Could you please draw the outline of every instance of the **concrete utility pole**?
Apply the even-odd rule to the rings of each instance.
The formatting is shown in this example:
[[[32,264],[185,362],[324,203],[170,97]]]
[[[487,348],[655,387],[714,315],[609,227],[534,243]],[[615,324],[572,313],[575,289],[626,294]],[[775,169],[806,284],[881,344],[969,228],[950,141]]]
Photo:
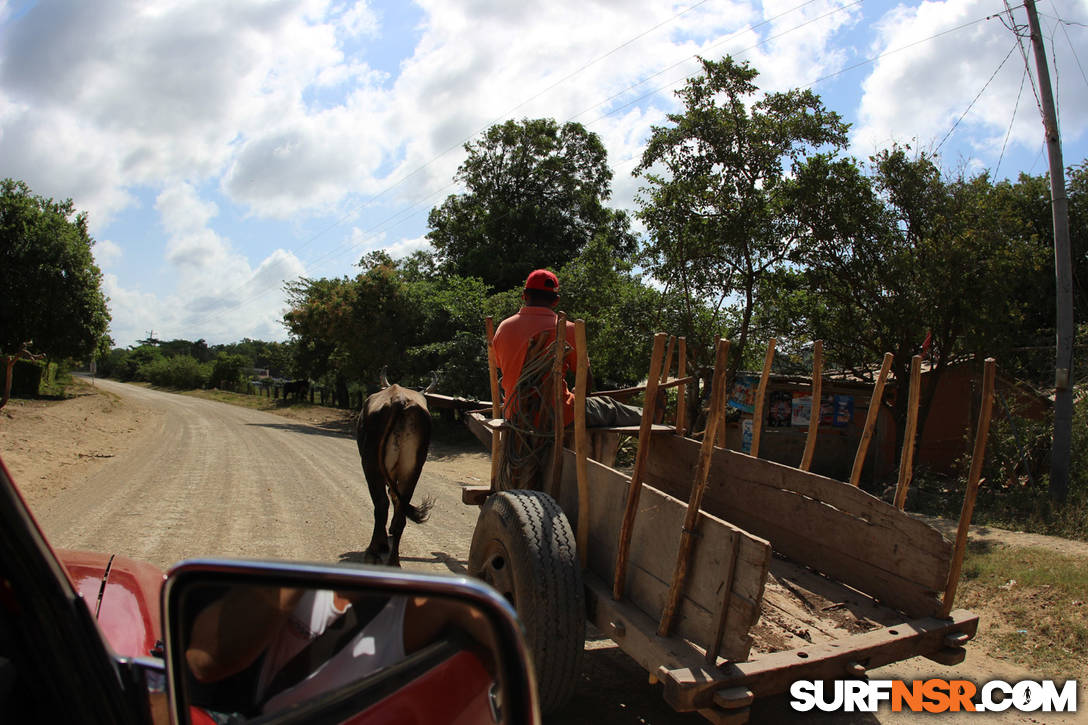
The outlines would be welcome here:
[[[1064,180],[1064,166],[1051,86],[1044,47],[1034,0],[1024,0],[1039,79],[1041,108],[1049,159],[1053,218],[1056,285],[1056,345],[1054,425],[1051,460],[1050,494],[1053,501],[1064,502],[1067,493],[1069,474],[1073,401],[1072,396],[1073,330],[1073,306],[1071,260],[1068,219],[1068,202]]]

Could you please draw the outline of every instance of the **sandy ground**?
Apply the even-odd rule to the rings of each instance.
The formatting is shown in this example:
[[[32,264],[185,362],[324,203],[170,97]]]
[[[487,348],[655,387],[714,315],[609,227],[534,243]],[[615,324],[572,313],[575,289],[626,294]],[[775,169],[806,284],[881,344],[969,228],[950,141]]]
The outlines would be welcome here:
[[[293,511],[267,506],[244,515],[275,522],[277,533],[270,541],[245,530],[233,537],[223,534],[240,512],[230,507],[217,514],[213,490],[223,476],[222,466],[236,466],[238,475],[253,465],[228,450],[251,445],[240,440],[229,442],[222,458],[216,453],[200,481],[187,480],[185,486],[208,485],[206,529],[188,531],[186,520],[175,511],[163,518],[172,505],[150,486],[126,492],[119,500],[124,509],[107,507],[94,514],[102,496],[91,489],[125,477],[141,466],[160,473],[145,474],[152,483],[168,471],[171,448],[213,450],[218,441],[202,439],[200,430],[181,428],[153,392],[100,380],[94,385],[77,381],[68,399],[57,401],[12,400],[0,412],[0,454],[54,545],[76,548],[111,546],[164,567],[190,555],[260,556],[318,560],[357,560],[370,531],[357,523],[367,507],[349,512],[352,522],[346,535],[327,511],[308,511],[295,528]],[[646,673],[606,639],[590,631],[581,683],[573,703],[549,722],[590,723],[706,723],[699,715],[675,713],[662,702],[659,689],[646,685]],[[477,448],[436,445],[432,450],[421,486],[430,493],[437,490],[449,500],[438,504],[443,518],[457,524],[445,529],[408,526],[403,551],[406,568],[463,573],[474,513],[459,503],[459,487],[485,485],[489,458]],[[225,425],[255,426],[285,434],[255,456],[273,459],[272,468],[254,473],[262,482],[274,477],[279,455],[295,455],[311,477],[331,457],[343,458],[345,466],[359,466],[353,442],[343,436],[350,414],[328,409],[282,410],[279,417],[206,401],[184,403],[224,407]],[[939,722],[1067,723],[1088,721],[1088,711],[1079,716],[1017,715],[914,715],[882,712],[875,715],[796,716],[780,701],[757,704],[751,722],[898,723],[935,720]],[[973,642],[966,662],[950,669],[919,658],[870,672],[871,679],[967,678],[975,681],[1037,679],[1034,674]],[[1045,547],[1066,554],[1088,557],[1088,544],[973,526],[970,537],[1012,545]],[[357,478],[345,484],[356,498],[366,493],[359,468]],[[331,446],[320,460],[310,455],[314,444]],[[307,448],[290,448],[300,432],[306,432]],[[286,467],[281,483],[286,488],[296,476]],[[357,505],[342,491],[344,507]],[[935,525],[953,531],[949,522],[933,521]],[[177,444],[155,449],[156,440]],[[149,500],[145,510],[131,502]],[[987,611],[978,607],[984,625]]]

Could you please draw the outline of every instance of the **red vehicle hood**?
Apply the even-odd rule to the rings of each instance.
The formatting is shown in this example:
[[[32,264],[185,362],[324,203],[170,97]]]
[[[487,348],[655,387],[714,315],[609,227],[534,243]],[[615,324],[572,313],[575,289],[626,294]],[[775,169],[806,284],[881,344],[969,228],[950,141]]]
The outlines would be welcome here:
[[[98,621],[99,626],[112,649],[119,655],[127,657],[145,656],[162,656],[161,647],[162,634],[159,603],[160,592],[165,576],[158,567],[121,556],[90,552],[56,549],[56,555],[67,571],[71,581]]]

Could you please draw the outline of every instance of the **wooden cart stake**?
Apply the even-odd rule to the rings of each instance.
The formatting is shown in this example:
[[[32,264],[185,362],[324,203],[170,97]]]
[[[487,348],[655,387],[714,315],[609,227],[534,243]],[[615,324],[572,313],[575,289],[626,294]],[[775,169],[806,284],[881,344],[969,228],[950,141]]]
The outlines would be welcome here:
[[[566,349],[566,315],[563,311],[557,314],[555,344],[555,358],[552,375],[553,383],[553,423],[554,435],[551,466],[552,476],[548,493],[557,499],[562,475],[562,458],[564,431],[564,406],[565,402],[563,365]]]
[[[686,384],[680,384],[677,388],[677,406],[675,428],[675,433],[682,436],[686,435],[686,416],[687,412],[686,393]],[[677,377],[682,379],[687,376],[686,367],[686,337],[682,336],[678,338],[678,364]]]
[[[776,338],[771,338],[768,344],[761,376],[753,408],[753,431],[750,455],[758,458],[763,417],[763,410],[767,385],[774,356],[774,350],[776,342]]]
[[[819,414],[822,398],[822,373],[823,357],[822,340],[816,340],[814,344],[813,378],[812,389],[812,412],[810,418],[805,448],[799,469],[807,472],[810,468],[815,447],[821,415]]]
[[[912,359],[910,378],[910,389],[908,401],[906,429],[904,434],[898,481],[894,502],[897,509],[903,510],[911,481],[920,389],[920,369],[922,357],[916,354]]]
[[[655,412],[659,376],[667,334],[662,332],[655,334],[646,389],[635,463],[630,482],[619,538],[613,588],[613,598],[619,600],[623,598],[625,586],[627,562],[634,521],[641,491],[641,478],[649,450],[651,428]]]
[[[671,368],[675,345],[676,337],[671,335],[668,338],[667,346],[661,372],[660,379],[661,384],[668,382],[668,375]]]
[[[494,336],[494,326],[492,316],[487,316],[486,322],[487,348],[490,386],[492,402],[492,419],[498,419],[503,417],[500,397],[500,393],[493,340]],[[492,431],[491,479],[490,486],[492,492],[498,491],[498,479],[503,451],[501,438],[502,432],[496,429]]]
[[[983,393],[966,493],[961,511],[946,590],[942,600],[941,616],[946,619],[951,612],[960,576],[973,509],[980,482],[981,471],[984,460],[992,408],[996,364],[994,358],[987,358],[984,363]]]
[[[587,566],[589,504],[587,463],[589,444],[586,429],[585,413],[586,391],[588,375],[588,355],[584,320],[578,319],[575,323],[575,335],[577,354],[574,425],[575,437],[576,470],[578,493],[578,507],[576,541],[579,562],[583,569]]]
[[[693,537],[704,492],[706,487],[714,445],[715,434],[723,415],[723,396],[714,396],[708,416],[707,429],[701,445],[690,497],[682,530],[675,572],[670,587],[667,601],[660,620],[658,634],[665,637],[669,634],[683,590],[689,565]],[[713,382],[714,386],[724,385],[726,363],[730,342],[724,339],[719,339],[716,352]]]
[[[890,353],[886,353],[871,396],[866,419],[853,466],[849,482],[853,486],[858,487],[868,448],[874,432],[880,407],[882,402],[885,383],[893,361],[894,356]]]

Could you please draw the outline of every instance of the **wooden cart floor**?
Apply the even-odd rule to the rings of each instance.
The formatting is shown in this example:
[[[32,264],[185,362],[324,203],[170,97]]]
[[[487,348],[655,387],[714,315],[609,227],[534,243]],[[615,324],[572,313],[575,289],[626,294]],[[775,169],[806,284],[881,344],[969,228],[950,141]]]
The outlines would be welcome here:
[[[879,604],[867,595],[797,564],[775,552],[770,565],[758,623],[752,628],[753,644],[751,656],[795,649],[832,640],[837,640],[883,627],[896,625],[908,619],[900,612]]]

